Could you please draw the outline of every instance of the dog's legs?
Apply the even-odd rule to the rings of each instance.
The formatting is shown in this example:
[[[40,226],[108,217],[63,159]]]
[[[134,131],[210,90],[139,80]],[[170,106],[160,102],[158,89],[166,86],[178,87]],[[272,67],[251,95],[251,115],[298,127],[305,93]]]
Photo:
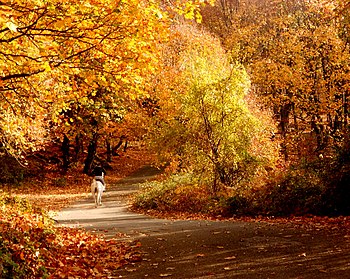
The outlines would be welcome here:
[[[95,207],[97,207],[97,185],[96,181],[93,181],[91,184],[91,191],[93,199],[94,199]]]
[[[97,197],[98,193],[97,192],[97,188],[95,188],[94,191],[93,195],[95,206],[96,208],[98,206]]]
[[[98,182],[98,203],[101,207],[102,203],[102,198],[104,187],[104,185],[100,182]]]
[[[102,189],[98,189],[100,190],[97,192],[97,205],[100,205],[101,207],[102,203]]]
[[[104,188],[103,184],[99,181],[94,180],[91,185],[91,192],[94,199],[95,205],[95,207],[97,207],[102,205],[102,200],[103,188]]]

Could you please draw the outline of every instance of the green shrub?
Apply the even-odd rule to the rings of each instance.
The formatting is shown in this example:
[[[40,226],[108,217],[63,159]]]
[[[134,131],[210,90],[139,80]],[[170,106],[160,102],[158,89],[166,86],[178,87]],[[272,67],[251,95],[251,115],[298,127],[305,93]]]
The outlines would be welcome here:
[[[160,211],[171,212],[205,213],[216,211],[215,204],[217,204],[217,200],[212,197],[209,188],[199,183],[199,181],[188,174],[182,174],[180,175],[174,175],[163,181],[156,181],[145,183],[143,186],[143,190],[134,197],[133,207],[141,209],[155,209]]]
[[[313,162],[303,162],[298,165],[291,166],[285,174],[277,176],[258,188],[245,188],[240,191],[231,189],[231,194],[225,193],[217,193],[213,196],[208,182],[199,181],[189,174],[183,175],[175,175],[164,181],[151,182],[146,184],[143,191],[135,197],[134,207],[144,209],[155,209],[159,211],[176,212],[183,212],[226,216],[241,215],[256,215],[277,216],[302,215],[350,215],[350,165],[347,161],[325,162],[320,159]]]
[[[63,187],[67,185],[67,179],[64,177],[57,177],[59,178],[55,178],[54,181],[53,180],[55,186],[59,187]]]
[[[264,187],[253,193],[249,198],[254,206],[252,210],[258,214],[283,216],[288,215],[301,215],[305,214],[320,215],[350,215],[350,207],[349,203],[350,197],[350,174],[345,166],[330,160],[325,160],[319,159],[312,162],[303,162],[298,165],[292,166],[286,174],[276,181],[271,181]]]
[[[330,175],[327,182],[327,186],[322,194],[322,201],[321,199],[322,206],[320,209],[320,214],[325,215],[331,215],[335,216],[344,215],[350,215],[350,172],[342,172],[338,169],[333,171],[332,175]]]

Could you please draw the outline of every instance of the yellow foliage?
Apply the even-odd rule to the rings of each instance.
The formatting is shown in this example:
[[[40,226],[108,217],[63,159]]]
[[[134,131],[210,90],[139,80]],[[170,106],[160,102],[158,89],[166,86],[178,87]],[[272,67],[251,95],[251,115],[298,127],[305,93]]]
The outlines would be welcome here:
[[[0,130],[10,126],[12,130],[2,134],[0,141],[4,142],[14,150],[33,148],[43,140],[49,133],[43,133],[35,140],[25,133],[13,133],[21,128],[15,123],[21,123],[24,132],[29,124],[43,129],[50,120],[59,125],[59,115],[69,110],[71,105],[82,99],[81,105],[88,105],[91,110],[96,102],[84,101],[94,89],[105,87],[116,96],[130,95],[134,99],[143,94],[147,78],[159,70],[160,42],[168,39],[168,17],[154,1],[98,1],[94,0],[65,2],[59,1],[19,0],[2,3],[0,9],[0,24],[2,28],[0,43],[1,62],[0,67],[2,74],[0,78],[0,111],[10,111],[12,118],[22,121],[8,123],[8,118],[0,117]],[[29,117],[27,122],[23,120]]]

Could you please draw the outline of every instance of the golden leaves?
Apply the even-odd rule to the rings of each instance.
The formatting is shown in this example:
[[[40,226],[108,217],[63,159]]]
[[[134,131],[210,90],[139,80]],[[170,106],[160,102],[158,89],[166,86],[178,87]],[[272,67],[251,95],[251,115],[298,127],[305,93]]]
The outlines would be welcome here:
[[[7,23],[6,21],[6,26],[13,32],[17,32],[17,25],[10,21],[8,21]]]
[[[297,144],[301,135],[310,129],[313,119],[324,119],[317,124],[328,126],[324,137],[333,136],[328,134],[333,128],[331,122],[337,122],[339,118],[346,117],[342,112],[345,104],[344,97],[349,78],[345,75],[348,71],[349,55],[347,44],[348,37],[345,33],[349,26],[345,19],[342,23],[333,13],[335,13],[334,6],[338,1],[290,1],[287,5],[282,1],[264,1],[260,5],[242,8],[233,14],[233,21],[238,24],[233,25],[229,35],[223,34],[227,46],[234,51],[235,58],[245,62],[249,70],[254,85],[262,100],[276,112],[276,118],[280,119],[282,114],[289,115],[280,121],[280,127],[286,127],[285,132],[294,137]]]
[[[81,105],[92,109],[96,103],[84,101],[97,88],[106,87],[114,97],[128,95],[135,100],[139,96],[147,93],[145,89],[150,76],[159,69],[160,43],[168,37],[167,15],[152,1],[76,1],[63,2],[59,1],[46,2],[33,0],[27,1],[20,0],[15,3],[6,3],[0,7],[0,24],[5,27],[0,43],[0,51],[3,55],[0,67],[3,73],[3,81],[0,108],[7,110],[10,106],[13,111],[24,117],[27,107],[37,111],[35,126],[45,126],[42,120],[50,120],[59,125],[61,121],[58,116],[68,109],[70,103],[82,100]],[[35,141],[25,142],[29,139],[24,133],[22,139],[16,139],[14,133],[5,135],[14,139],[2,139],[8,143],[20,141],[23,149],[35,145]],[[20,100],[12,99],[17,94],[21,96]],[[12,149],[20,148],[18,144],[13,144]],[[7,124],[0,120],[0,127]],[[15,94],[8,94],[12,90]],[[42,137],[48,135],[43,132]],[[73,123],[67,120],[66,124]],[[30,105],[27,99],[31,99]]]
[[[213,0],[176,0],[174,4],[173,3],[173,8],[178,14],[183,15],[185,19],[193,20],[194,19],[197,23],[201,23],[202,21],[202,17],[200,11],[201,7],[208,4],[213,5],[214,5],[215,1]]]

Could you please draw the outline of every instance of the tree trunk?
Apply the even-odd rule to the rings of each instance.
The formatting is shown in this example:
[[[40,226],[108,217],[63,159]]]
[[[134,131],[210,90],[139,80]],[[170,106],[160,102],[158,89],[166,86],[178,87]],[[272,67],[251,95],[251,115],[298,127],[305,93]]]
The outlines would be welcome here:
[[[314,116],[311,121],[311,127],[316,136],[317,144],[316,152],[323,150],[325,146],[325,143],[324,128],[322,124],[317,124],[317,122],[321,122],[321,117],[317,116]]]
[[[119,154],[117,152],[119,148],[120,148],[123,143],[123,140],[127,138],[124,135],[120,137],[119,141],[116,146],[113,147],[112,151],[112,155],[114,156],[118,156]],[[126,149],[126,147],[124,147],[124,152]],[[125,144],[127,145],[127,140]]]
[[[88,153],[84,163],[84,167],[83,172],[86,174],[90,174],[96,154],[97,146],[98,135],[96,132],[93,136],[93,137],[89,144],[88,149]]]
[[[287,140],[287,136],[289,124],[289,117],[292,106],[292,104],[288,103],[283,105],[280,108],[280,120],[279,127],[280,133],[282,136],[283,141],[281,145],[281,151],[284,156],[285,161],[289,160],[288,159]]]
[[[123,151],[126,152],[127,150],[128,145],[128,141],[126,139],[125,141],[124,147]]]
[[[110,142],[110,140],[107,136],[106,141],[106,146],[107,158],[107,162],[112,162],[112,150]]]
[[[70,155],[69,151],[70,143],[69,139],[65,134],[64,137],[61,147],[62,153],[63,165],[62,167],[64,171],[67,171],[69,167],[70,163],[70,158],[69,160]]]
[[[79,157],[83,150],[83,141],[81,135],[82,134],[77,134],[75,138],[74,156],[74,160],[76,163],[79,159]]]

